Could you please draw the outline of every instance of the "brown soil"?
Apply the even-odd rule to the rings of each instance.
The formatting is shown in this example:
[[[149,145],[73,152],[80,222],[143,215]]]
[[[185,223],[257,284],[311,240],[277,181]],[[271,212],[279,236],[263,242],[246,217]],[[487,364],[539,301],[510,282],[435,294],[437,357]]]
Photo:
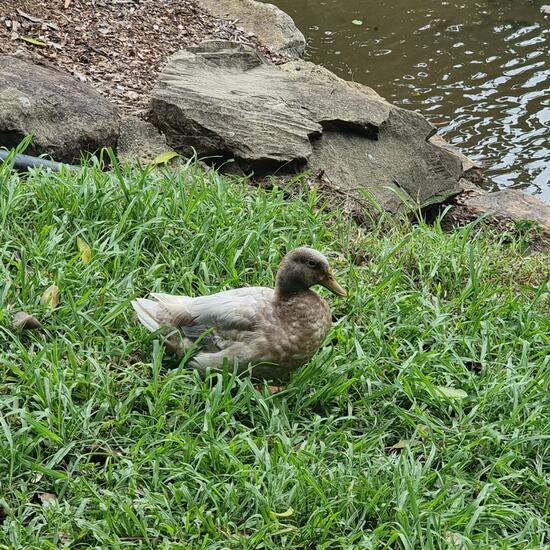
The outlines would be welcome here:
[[[36,61],[61,68],[83,81],[89,83],[120,106],[124,112],[142,114],[148,105],[151,89],[158,74],[169,56],[179,49],[210,39],[232,40],[257,46],[275,61],[280,61],[265,48],[259,45],[254,36],[237,27],[235,23],[215,17],[189,0],[0,0],[0,53],[16,53],[30,57]]]

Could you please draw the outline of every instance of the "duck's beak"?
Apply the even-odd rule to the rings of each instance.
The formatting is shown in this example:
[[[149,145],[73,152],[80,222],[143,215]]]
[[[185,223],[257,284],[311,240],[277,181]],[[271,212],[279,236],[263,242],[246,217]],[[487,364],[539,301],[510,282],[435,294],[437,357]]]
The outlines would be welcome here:
[[[339,296],[347,296],[346,290],[334,279],[333,274],[329,271],[325,277],[318,283],[320,284],[335,294]]]

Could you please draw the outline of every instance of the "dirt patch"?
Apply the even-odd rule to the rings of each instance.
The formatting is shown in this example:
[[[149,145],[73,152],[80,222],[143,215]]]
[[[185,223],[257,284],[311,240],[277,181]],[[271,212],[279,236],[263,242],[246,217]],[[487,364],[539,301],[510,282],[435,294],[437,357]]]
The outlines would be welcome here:
[[[258,44],[256,37],[239,28],[235,23],[214,16],[191,1],[173,0],[1,0],[0,5],[0,52],[26,55],[36,61],[63,69],[82,81],[91,84],[99,91],[114,101],[127,113],[142,114],[148,105],[153,83],[169,56],[179,49],[210,39],[231,40],[256,46],[275,62],[287,60]]]

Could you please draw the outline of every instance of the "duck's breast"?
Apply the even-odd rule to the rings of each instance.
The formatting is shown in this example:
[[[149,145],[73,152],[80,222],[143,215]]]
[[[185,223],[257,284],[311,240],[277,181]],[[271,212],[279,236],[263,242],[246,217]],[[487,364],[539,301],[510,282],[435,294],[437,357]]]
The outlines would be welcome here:
[[[290,367],[300,366],[309,360],[317,351],[325,339],[331,327],[331,317],[330,308],[323,298],[313,291],[308,291],[276,304],[276,309],[278,320],[278,330],[275,331],[280,351],[279,362]]]

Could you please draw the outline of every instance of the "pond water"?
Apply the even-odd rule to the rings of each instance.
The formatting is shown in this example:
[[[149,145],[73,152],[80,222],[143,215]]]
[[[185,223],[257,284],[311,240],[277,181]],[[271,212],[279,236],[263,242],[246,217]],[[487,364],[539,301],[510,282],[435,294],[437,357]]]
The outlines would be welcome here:
[[[491,186],[520,188],[550,203],[550,16],[544,16],[540,9],[547,0],[269,0],[291,15],[308,40],[307,59],[325,66],[342,77],[369,85],[391,102],[422,113],[439,128],[439,133],[471,157],[482,162]]]

